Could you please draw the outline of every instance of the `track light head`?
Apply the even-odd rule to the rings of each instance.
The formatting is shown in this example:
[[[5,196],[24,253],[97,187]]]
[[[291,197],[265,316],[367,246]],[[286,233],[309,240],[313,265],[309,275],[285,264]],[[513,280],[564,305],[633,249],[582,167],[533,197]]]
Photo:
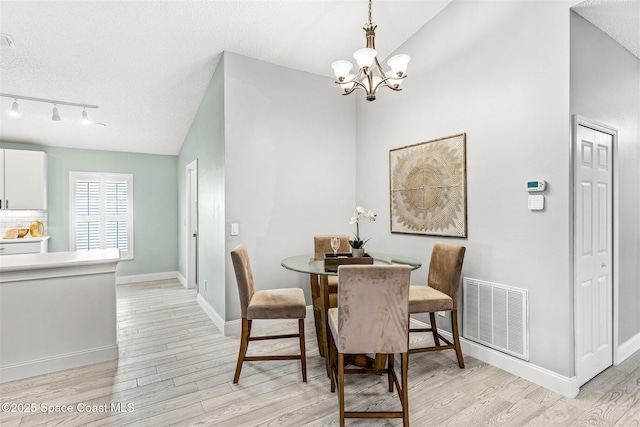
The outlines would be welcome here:
[[[14,117],[18,117],[20,116],[19,107],[17,101],[18,100],[14,98],[14,103],[13,101],[12,107],[8,114]]]
[[[54,121],[59,121],[61,120],[58,109],[57,108],[56,104],[54,104],[52,119]]]
[[[84,125],[89,125],[91,122],[89,118],[88,117],[87,113],[85,109],[84,108],[82,112],[82,116],[81,123]]]

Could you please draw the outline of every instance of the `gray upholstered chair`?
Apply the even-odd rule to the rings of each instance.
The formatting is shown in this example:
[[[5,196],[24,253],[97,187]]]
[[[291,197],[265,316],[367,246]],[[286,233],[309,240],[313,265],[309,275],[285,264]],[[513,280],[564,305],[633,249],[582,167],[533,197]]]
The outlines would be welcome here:
[[[326,313],[329,308],[337,306],[337,288],[338,280],[337,276],[328,276],[310,275],[310,286],[311,290],[317,341],[320,354],[323,358],[328,350],[326,336]],[[316,260],[324,260],[324,253],[333,253],[331,246],[331,238],[336,236],[340,238],[340,247],[338,252],[350,252],[349,239],[349,235],[318,235],[314,236],[314,255]],[[327,374],[329,374],[329,364],[326,360]],[[320,292],[324,289],[329,292]]]
[[[344,418],[402,418],[405,426],[409,425],[407,376],[408,354],[409,315],[408,310],[411,267],[404,265],[343,265],[338,268],[339,285],[338,307],[328,309],[330,333],[331,391],[334,392],[336,384],[339,390],[340,422],[344,426]],[[344,394],[345,374],[383,374],[387,374],[388,388],[391,393],[395,383],[403,411],[345,411]],[[345,370],[345,355],[361,354],[364,353],[379,353],[387,355],[387,367],[383,369],[351,368]],[[399,380],[394,367],[394,356],[397,352],[401,355],[401,379]]]
[[[239,292],[242,321],[241,340],[238,359],[233,383],[237,384],[239,379],[243,362],[248,361],[279,360],[300,360],[303,382],[307,381],[304,329],[304,319],[306,315],[306,305],[303,291],[299,288],[291,288],[254,291],[254,281],[247,251],[243,245],[239,245],[231,252],[231,256],[235,272]],[[249,341],[272,339],[291,338],[299,338],[300,350],[300,355],[246,356]],[[274,335],[251,337],[252,319],[298,319],[298,334]]]
[[[458,330],[457,315],[458,299],[461,271],[466,247],[442,242],[438,242],[433,246],[428,275],[428,286],[410,286],[409,307],[410,314],[429,313],[431,326],[427,328],[412,328],[409,332],[432,332],[435,346],[416,348],[409,349],[409,353],[413,353],[455,349],[460,368],[464,368],[464,362],[461,350]],[[435,313],[440,311],[447,311],[451,313],[451,318],[453,342],[446,339],[438,332]]]

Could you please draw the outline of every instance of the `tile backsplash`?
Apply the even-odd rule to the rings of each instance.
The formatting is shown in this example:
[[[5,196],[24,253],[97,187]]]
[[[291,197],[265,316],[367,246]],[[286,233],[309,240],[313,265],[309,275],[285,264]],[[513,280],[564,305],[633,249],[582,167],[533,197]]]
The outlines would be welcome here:
[[[47,210],[0,210],[0,237],[4,236],[7,230],[13,228],[29,228],[31,223],[37,220],[43,223],[45,234],[48,234]]]

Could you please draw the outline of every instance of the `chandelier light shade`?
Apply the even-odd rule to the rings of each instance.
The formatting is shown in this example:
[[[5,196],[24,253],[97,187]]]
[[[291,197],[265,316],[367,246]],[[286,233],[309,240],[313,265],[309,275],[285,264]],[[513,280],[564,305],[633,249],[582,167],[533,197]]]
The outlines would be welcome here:
[[[28,101],[52,104],[53,106],[52,115],[51,119],[54,121],[60,121],[61,119],[57,105],[63,105],[82,108],[81,123],[87,125],[91,123],[88,117],[86,110],[88,108],[98,109],[100,106],[86,104],[74,103],[62,101],[38,98],[2,93],[0,93],[0,97],[11,98],[15,99],[8,114],[15,117],[19,117],[20,113],[18,103],[18,99]]]
[[[410,57],[405,54],[395,55],[386,62],[391,70],[384,72],[377,58],[377,52],[375,48],[375,30],[378,26],[372,22],[372,0],[369,0],[368,21],[363,28],[366,34],[366,47],[358,50],[353,55],[360,69],[354,75],[351,71],[354,65],[346,60],[337,60],[331,64],[338,83],[343,90],[343,95],[347,95],[358,89],[363,89],[366,93],[366,99],[372,101],[376,99],[376,93],[379,87],[387,87],[396,91],[401,90],[400,86],[405,77]]]

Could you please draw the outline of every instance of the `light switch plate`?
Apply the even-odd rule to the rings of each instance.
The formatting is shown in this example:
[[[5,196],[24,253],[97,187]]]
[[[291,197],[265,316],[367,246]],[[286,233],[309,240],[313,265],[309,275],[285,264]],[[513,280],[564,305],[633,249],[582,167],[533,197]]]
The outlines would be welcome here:
[[[239,234],[239,224],[237,223],[231,223],[230,226],[230,235],[233,236],[238,236]]]

